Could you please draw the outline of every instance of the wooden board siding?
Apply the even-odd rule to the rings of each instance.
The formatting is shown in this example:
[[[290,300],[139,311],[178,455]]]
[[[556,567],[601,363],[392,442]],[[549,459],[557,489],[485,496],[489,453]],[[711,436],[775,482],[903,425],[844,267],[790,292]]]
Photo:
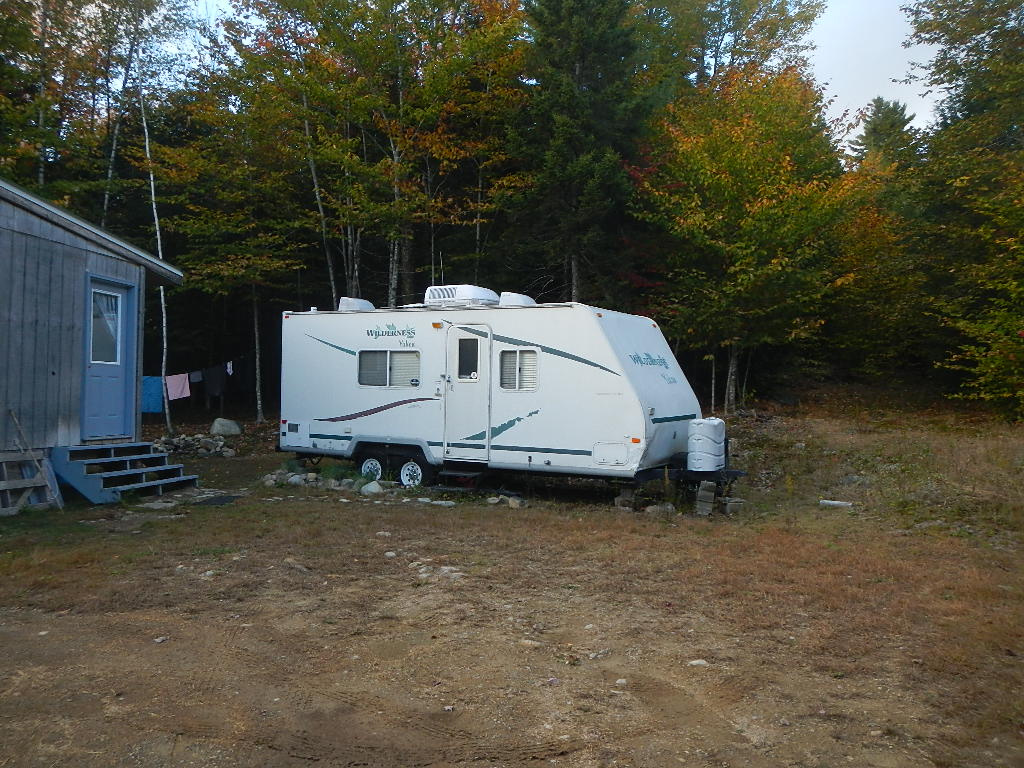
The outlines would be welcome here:
[[[13,205],[0,200],[0,451],[15,448],[15,430],[7,411],[12,407],[17,413],[33,449],[81,443],[81,406],[84,366],[88,275],[111,278],[135,285],[137,306],[142,304],[142,267],[114,254],[103,252],[97,245]],[[137,337],[141,336],[141,325],[136,328]]]

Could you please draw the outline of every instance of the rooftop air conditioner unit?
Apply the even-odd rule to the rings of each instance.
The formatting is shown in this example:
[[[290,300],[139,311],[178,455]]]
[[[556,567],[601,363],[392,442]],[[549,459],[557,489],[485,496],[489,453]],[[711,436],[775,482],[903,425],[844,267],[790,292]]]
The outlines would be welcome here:
[[[499,306],[536,306],[537,302],[532,298],[522,294],[510,292],[502,292],[499,301]]]
[[[372,303],[365,299],[346,297],[340,297],[337,310],[343,312],[371,311],[376,308]]]
[[[499,297],[495,292],[483,287],[468,285],[446,285],[444,286],[432,286],[426,289],[424,303],[428,306],[432,307],[455,306],[490,306],[499,304]]]

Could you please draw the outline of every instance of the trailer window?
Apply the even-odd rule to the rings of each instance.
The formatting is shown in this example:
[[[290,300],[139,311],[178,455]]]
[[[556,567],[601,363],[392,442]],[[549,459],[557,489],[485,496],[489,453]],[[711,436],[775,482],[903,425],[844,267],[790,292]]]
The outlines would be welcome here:
[[[416,351],[390,351],[389,380],[389,386],[414,387],[419,385],[420,369],[420,353]]]
[[[475,338],[463,338],[459,339],[458,352],[458,378],[464,380],[477,380],[479,375],[478,356],[479,340]]]
[[[535,390],[537,385],[537,350],[513,350],[500,352],[500,388],[508,390]]]
[[[419,387],[420,367],[420,353],[416,351],[360,351],[358,361],[358,384],[366,386]]]

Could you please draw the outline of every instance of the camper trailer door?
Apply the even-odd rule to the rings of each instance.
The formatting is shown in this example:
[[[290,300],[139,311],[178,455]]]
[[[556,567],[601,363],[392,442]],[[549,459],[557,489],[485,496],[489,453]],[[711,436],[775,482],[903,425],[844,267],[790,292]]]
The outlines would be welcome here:
[[[447,364],[445,390],[444,459],[449,460],[472,461],[488,461],[490,434],[490,382],[491,330],[487,325],[459,324],[450,327],[447,334]]]

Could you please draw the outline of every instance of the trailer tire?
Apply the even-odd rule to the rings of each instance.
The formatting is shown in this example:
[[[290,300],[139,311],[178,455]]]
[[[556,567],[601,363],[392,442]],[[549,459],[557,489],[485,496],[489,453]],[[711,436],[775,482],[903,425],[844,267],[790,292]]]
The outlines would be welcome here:
[[[421,459],[417,458],[409,458],[400,468],[398,474],[399,483],[406,487],[414,487],[430,484],[433,478],[433,471],[431,466]]]
[[[383,456],[375,454],[362,454],[358,460],[358,466],[360,474],[372,481],[380,480],[384,475],[386,464]]]

